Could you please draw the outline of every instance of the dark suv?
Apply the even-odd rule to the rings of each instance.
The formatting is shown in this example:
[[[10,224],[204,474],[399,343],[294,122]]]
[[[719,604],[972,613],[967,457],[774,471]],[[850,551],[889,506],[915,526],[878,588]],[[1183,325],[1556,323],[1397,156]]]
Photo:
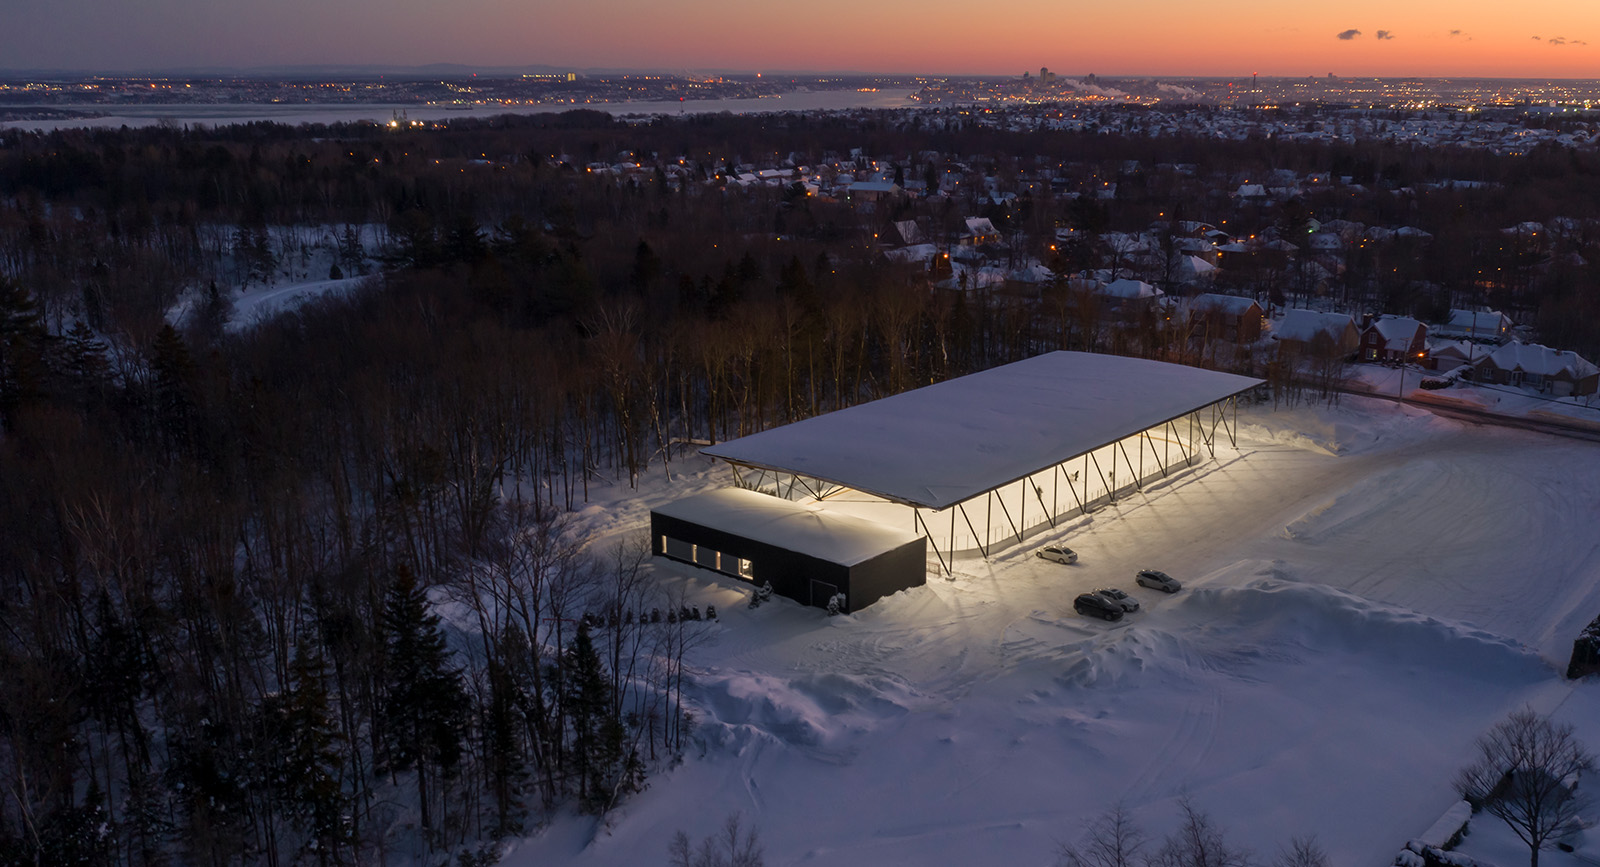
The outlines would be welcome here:
[[[1119,604],[1095,593],[1085,593],[1076,597],[1073,604],[1076,612],[1081,615],[1099,617],[1109,621],[1117,621],[1123,619],[1124,611]]]

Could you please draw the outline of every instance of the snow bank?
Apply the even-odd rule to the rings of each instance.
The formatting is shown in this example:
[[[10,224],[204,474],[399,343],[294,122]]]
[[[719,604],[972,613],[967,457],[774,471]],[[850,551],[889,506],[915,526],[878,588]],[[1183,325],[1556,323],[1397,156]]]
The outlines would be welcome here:
[[[839,744],[846,735],[865,733],[925,702],[915,691],[896,678],[879,675],[850,675],[839,673],[816,673],[788,679],[746,671],[698,677],[685,691],[704,716],[698,722],[707,743],[718,748],[731,746],[737,749],[753,735],[794,746],[817,747]]]
[[[1287,446],[1332,456],[1361,454],[1378,448],[1418,441],[1452,425],[1425,410],[1368,398],[1345,396],[1337,407],[1319,404],[1272,410],[1270,406],[1254,407],[1241,413],[1239,435],[1243,442],[1261,445],[1269,444]]]
[[[1511,682],[1548,676],[1549,666],[1536,653],[1512,641],[1483,630],[1369,600],[1335,588],[1265,577],[1235,586],[1204,587],[1191,591],[1177,607],[1177,614],[1186,620],[1188,640],[1203,652],[1224,657],[1231,663],[1250,663],[1261,658],[1313,662],[1328,652],[1374,654],[1395,663],[1445,669],[1468,669],[1477,675]]]

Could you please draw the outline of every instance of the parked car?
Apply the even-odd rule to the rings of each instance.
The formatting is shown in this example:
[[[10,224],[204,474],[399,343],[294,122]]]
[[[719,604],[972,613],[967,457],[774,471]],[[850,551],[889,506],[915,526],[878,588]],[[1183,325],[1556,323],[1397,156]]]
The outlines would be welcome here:
[[[1171,593],[1177,592],[1182,586],[1177,580],[1172,578],[1164,572],[1156,570],[1141,570],[1136,575],[1136,583],[1147,588],[1156,589]]]
[[[1140,611],[1140,603],[1128,595],[1125,591],[1115,588],[1100,588],[1092,591],[1120,606],[1124,612],[1131,613]]]
[[[1120,605],[1096,593],[1084,593],[1076,597],[1074,601],[1074,609],[1079,615],[1098,617],[1114,622],[1123,618],[1124,612]]]
[[[1058,563],[1069,565],[1077,562],[1078,556],[1072,549],[1062,546],[1046,546],[1036,552],[1037,557]]]

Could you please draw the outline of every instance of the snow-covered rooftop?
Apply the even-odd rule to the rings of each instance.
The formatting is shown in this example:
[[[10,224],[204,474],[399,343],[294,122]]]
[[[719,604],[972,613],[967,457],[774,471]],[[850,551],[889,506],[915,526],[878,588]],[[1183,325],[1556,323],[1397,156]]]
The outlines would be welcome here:
[[[1149,299],[1157,297],[1163,294],[1160,290],[1150,284],[1137,280],[1123,278],[1111,282],[1102,287],[1101,294],[1110,297],[1132,300]]]
[[[1060,350],[701,449],[704,454],[742,464],[817,478],[909,505],[940,510],[1259,385],[1263,380],[1156,361]]]
[[[1246,314],[1252,306],[1259,310],[1259,303],[1252,298],[1211,293],[1206,293],[1195,296],[1189,300],[1188,307],[1191,311],[1202,312],[1214,310],[1236,315]]]
[[[1493,337],[1505,332],[1511,325],[1509,318],[1497,311],[1480,311],[1461,309],[1452,309],[1446,326],[1447,330],[1459,331],[1472,334]]]
[[[1416,319],[1396,316],[1382,316],[1373,322],[1371,326],[1381,336],[1385,348],[1392,351],[1404,352],[1408,351],[1420,328],[1426,334],[1424,325]]]
[[[712,490],[680,499],[654,509],[655,513],[726,532],[791,551],[846,566],[853,566],[917,540],[918,534],[831,511],[826,511],[766,494],[738,488]]]
[[[1527,344],[1514,340],[1493,351],[1489,357],[1490,363],[1503,370],[1520,369],[1527,373],[1548,376],[1557,376],[1564,371],[1573,379],[1581,379],[1595,374],[1597,370],[1595,365],[1572,351],[1556,350],[1540,344]]]
[[[1347,314],[1318,312],[1313,310],[1296,308],[1286,311],[1283,317],[1273,326],[1274,336],[1281,340],[1311,341],[1319,334],[1328,334],[1337,338],[1345,328],[1354,326],[1354,319]]]

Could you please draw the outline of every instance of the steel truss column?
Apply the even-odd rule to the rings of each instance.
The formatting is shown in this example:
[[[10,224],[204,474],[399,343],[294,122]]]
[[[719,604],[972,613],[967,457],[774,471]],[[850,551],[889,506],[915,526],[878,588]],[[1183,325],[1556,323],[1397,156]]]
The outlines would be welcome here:
[[[1133,462],[1127,457],[1124,445],[1122,440],[1117,440],[1116,447],[1122,454],[1124,462],[1128,464],[1130,471],[1134,470]],[[1142,452],[1141,454],[1141,471],[1135,473],[1134,482],[1134,486],[1135,490],[1142,490]]]
[[[946,562],[938,547],[929,527],[921,517],[919,509],[914,509],[915,522],[920,526],[923,536],[928,539],[928,544],[932,547],[944,573],[948,578],[951,574],[951,567]]]
[[[801,479],[798,474],[794,474],[791,486],[791,494],[793,490],[794,484],[798,483],[804,490],[814,498],[819,501],[823,499],[823,495]]]
[[[1009,515],[1009,511],[1005,505],[1002,497],[998,497],[997,499],[1007,520],[1016,536],[1018,543],[1021,544],[1022,540],[1022,535],[1016,524]]]
[[[1157,455],[1151,438],[1147,429],[1140,434],[1150,446],[1151,457],[1156,463],[1164,479],[1168,476],[1168,471],[1162,456]],[[1163,446],[1167,444],[1165,439],[1163,439]]]
[[[1101,479],[1103,485],[1106,489],[1109,503],[1114,503],[1117,501],[1116,492],[1112,488],[1111,484],[1107,482],[1103,471],[1098,463],[1092,452],[1087,455],[1093,462],[1097,473]]]
[[[1027,491],[1026,486],[1031,483],[1025,479],[1020,482],[1025,486],[1021,492],[1023,496],[1019,498],[1019,514],[1017,523],[1024,529],[1026,529],[1026,519],[1025,515],[1026,509],[1026,495]],[[1019,534],[1019,544],[1022,538]]]
[[[1185,446],[1183,441],[1177,433],[1171,422],[1168,425],[1171,441],[1177,445],[1183,458],[1186,467],[1192,461],[1192,457]]]
[[[1145,443],[1137,434],[1134,438],[1138,441],[1137,448],[1140,454],[1139,463],[1139,476],[1141,487],[1144,476],[1143,470]]]
[[[1088,483],[1089,479],[1088,472],[1090,465],[1089,455],[1086,453],[1084,456],[1084,468],[1082,471],[1083,486],[1084,492],[1081,502],[1085,503],[1089,500],[1088,491]]]
[[[992,547],[992,516],[994,497],[994,493],[992,489],[987,493],[986,521],[985,544]]]
[[[1067,477],[1069,483],[1068,488],[1074,497],[1075,502],[1078,504],[1078,509],[1080,513],[1084,512],[1085,508],[1083,499],[1079,497],[1075,488],[1073,487],[1071,478]],[[1056,468],[1062,476],[1066,476],[1065,463],[1059,464]]]
[[[953,561],[956,548],[955,534],[956,532],[956,522],[955,524],[956,513],[955,509],[950,509],[950,532],[947,541],[947,549],[950,553],[951,560]]]
[[[1035,484],[1031,475],[1026,478],[1026,482],[1030,490],[1034,491],[1042,509],[1044,510],[1047,521],[1053,530],[1056,526],[1054,517],[1051,510],[1044,502],[1042,496],[1042,489]]]
[[[959,510],[969,529],[973,533],[975,544],[986,559],[990,557],[987,543],[978,540],[978,535],[971,521],[964,508],[964,503],[957,504],[955,508]]]

